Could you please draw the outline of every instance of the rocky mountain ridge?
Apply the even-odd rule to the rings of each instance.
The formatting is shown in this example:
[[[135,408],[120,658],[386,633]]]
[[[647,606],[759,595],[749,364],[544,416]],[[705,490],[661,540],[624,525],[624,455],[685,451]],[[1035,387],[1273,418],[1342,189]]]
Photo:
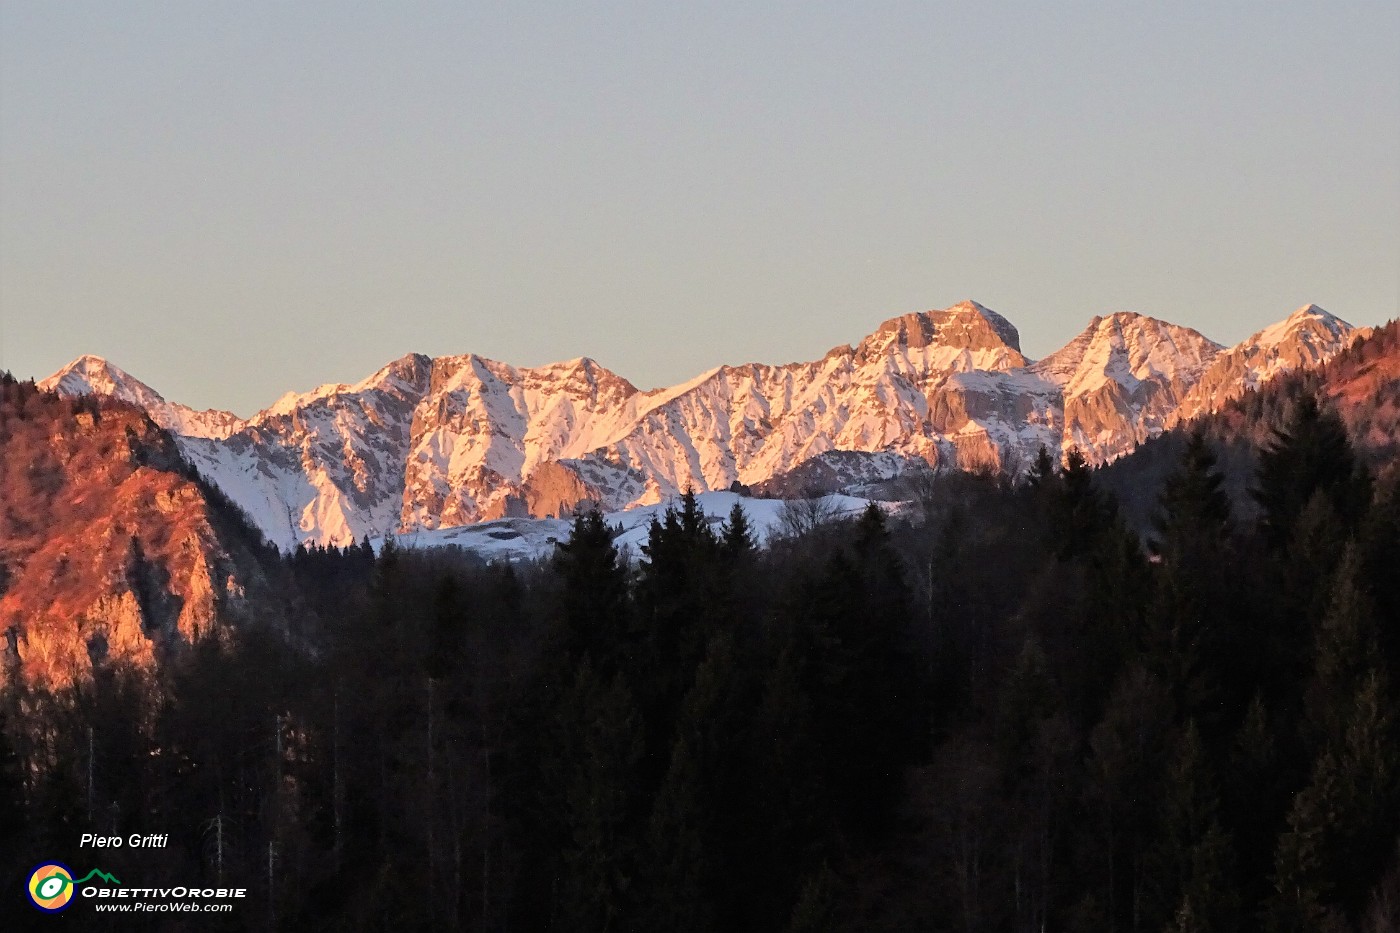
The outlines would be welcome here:
[[[211,635],[224,617],[237,613],[247,587],[259,578],[258,562],[246,529],[239,529],[191,476],[169,433],[159,429],[141,409],[103,398],[63,399],[0,375],[0,558],[0,685],[17,679],[59,686],[82,678],[103,661],[147,668],[162,651]]]
[[[970,300],[949,308],[892,317],[855,345],[836,346],[819,360],[781,365],[720,366],[678,386],[644,392],[589,358],[524,369],[475,356],[404,356],[359,383],[330,385],[285,397],[250,419],[180,407],[100,358],[84,356],[40,384],[65,395],[105,394],[131,401],[176,435],[181,453],[249,515],[271,542],[286,550],[304,542],[344,544],[361,537],[447,528],[498,518],[565,514],[588,502],[613,511],[662,501],[689,486],[700,492],[763,484],[804,471],[823,475],[828,486],[887,479],[907,471],[949,468],[1022,469],[1043,445],[1057,452],[1077,446],[1095,463],[1111,460],[1191,414],[1207,410],[1282,371],[1322,363],[1350,343],[1354,328],[1312,304],[1228,350],[1191,329],[1129,312],[1097,317],[1065,347],[1034,363],[1022,354],[1017,328],[996,312]]]

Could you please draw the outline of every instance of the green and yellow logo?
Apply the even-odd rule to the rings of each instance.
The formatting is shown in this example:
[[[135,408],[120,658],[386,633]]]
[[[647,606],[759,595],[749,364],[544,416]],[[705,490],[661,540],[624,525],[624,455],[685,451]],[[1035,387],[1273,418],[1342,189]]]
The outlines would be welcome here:
[[[116,878],[96,868],[80,879],[74,880],[73,871],[61,863],[47,862],[37,867],[30,875],[27,887],[29,898],[37,909],[50,913],[60,912],[70,905],[77,886],[97,876],[110,884],[121,885]]]

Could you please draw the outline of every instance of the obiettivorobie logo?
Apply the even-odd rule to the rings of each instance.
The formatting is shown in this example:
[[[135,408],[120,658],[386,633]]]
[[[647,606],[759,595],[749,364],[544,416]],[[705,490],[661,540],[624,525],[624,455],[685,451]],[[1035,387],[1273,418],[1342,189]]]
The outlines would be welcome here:
[[[57,913],[70,906],[77,886],[85,883],[96,877],[112,885],[120,886],[121,882],[111,875],[98,869],[93,869],[81,879],[75,879],[73,871],[65,865],[55,862],[47,862],[37,867],[30,875],[27,890],[30,900],[37,909],[49,913]]]

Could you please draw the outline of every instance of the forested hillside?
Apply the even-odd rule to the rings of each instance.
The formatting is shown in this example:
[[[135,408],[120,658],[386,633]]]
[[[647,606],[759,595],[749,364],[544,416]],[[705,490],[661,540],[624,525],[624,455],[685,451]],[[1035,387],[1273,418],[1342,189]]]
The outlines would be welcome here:
[[[1394,320],[1358,339],[1322,366],[1288,372],[1225,403],[1219,410],[1201,415],[1188,424],[1144,442],[1132,455],[1118,460],[1096,474],[1100,484],[1117,498],[1130,524],[1144,533],[1149,529],[1162,484],[1176,466],[1188,436],[1197,430],[1205,434],[1217,454],[1227,493],[1242,516],[1255,518],[1257,505],[1251,494],[1260,451],[1270,444],[1274,430],[1305,395],[1317,398],[1341,419],[1360,459],[1377,475],[1393,474],[1400,466],[1400,320]]]

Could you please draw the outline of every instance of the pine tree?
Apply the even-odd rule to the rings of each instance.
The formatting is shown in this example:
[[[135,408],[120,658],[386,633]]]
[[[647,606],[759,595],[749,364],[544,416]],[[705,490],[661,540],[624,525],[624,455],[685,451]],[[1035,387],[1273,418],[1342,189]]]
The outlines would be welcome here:
[[[1201,931],[1228,931],[1238,928],[1238,901],[1235,893],[1234,854],[1230,838],[1220,823],[1217,792],[1212,771],[1195,722],[1190,721],[1177,739],[1167,775],[1156,842],[1149,859],[1149,883],[1155,895],[1154,906],[1174,928]]]
[[[441,578],[434,594],[428,652],[425,662],[425,668],[429,676],[439,681],[447,679],[460,664],[465,624],[460,586],[450,573]]]
[[[746,843],[735,852],[733,910],[752,929],[777,929],[787,918],[802,876],[813,860],[822,857],[821,831],[828,820],[821,804],[824,797],[822,760],[813,700],[802,682],[809,679],[810,645],[791,632],[782,642],[749,726],[746,760],[751,790],[740,810],[750,828]]]
[[[1057,690],[1044,653],[1033,638],[1027,638],[1002,688],[995,728],[998,747],[1004,770],[1012,770],[1029,762],[1030,746],[1039,724],[1058,712]]]
[[[678,513],[681,527],[687,538],[697,542],[702,540],[713,542],[713,532],[709,525],[707,518],[692,487],[688,485],[682,496],[680,509]]]
[[[629,930],[635,920],[641,832],[636,768],[643,753],[641,718],[619,674],[605,682],[585,657],[560,712],[566,721],[562,779],[564,811],[562,815],[567,842],[561,858],[563,870],[555,912],[555,925],[562,929]]]
[[[1334,578],[1330,604],[1315,633],[1314,671],[1305,693],[1305,709],[1308,728],[1314,749],[1321,747],[1333,737],[1344,733],[1353,697],[1369,671],[1383,665],[1372,606],[1362,586],[1360,561],[1355,548],[1348,544]]]
[[[593,509],[575,518],[569,539],[559,544],[553,564],[563,586],[561,646],[566,667],[570,668],[587,654],[601,676],[609,676],[638,664],[638,636],[632,625],[629,607],[626,568],[620,564],[612,533],[598,510]]]
[[[729,561],[737,561],[751,556],[756,547],[753,531],[745,511],[741,504],[736,501],[723,528],[721,544],[723,554]]]
[[[1268,878],[1273,865],[1277,828],[1282,822],[1292,796],[1291,782],[1280,766],[1279,745],[1262,694],[1255,693],[1233,738],[1229,755],[1229,767],[1221,772],[1224,779],[1222,817],[1235,840],[1239,867],[1241,905],[1247,915],[1254,915],[1269,893]]]
[[[624,877],[630,886],[640,829],[634,788],[641,782],[633,764],[642,752],[632,747],[632,732],[641,728],[634,691],[627,679],[646,667],[630,606],[625,568],[620,565],[612,534],[597,509],[576,516],[569,539],[560,545],[549,567],[553,600],[542,647],[522,693],[513,699],[510,725],[502,730],[509,740],[501,775],[502,803],[519,857],[511,914],[523,927],[572,929],[589,925],[599,930],[610,915],[598,898],[609,896]],[[520,601],[510,573],[501,583],[507,603]],[[592,801],[590,792],[606,796]],[[592,892],[589,885],[606,885]]]
[[[653,806],[648,835],[649,857],[646,867],[651,875],[645,912],[647,928],[683,931],[704,931],[714,928],[712,906],[707,897],[708,839],[702,767],[690,736],[684,733],[678,737],[672,750],[668,770]]]
[[[891,811],[904,770],[921,751],[926,708],[917,688],[917,674],[910,645],[910,600],[900,558],[891,543],[883,510],[872,502],[855,523],[849,551],[834,556],[815,588],[811,612],[834,637],[823,661],[832,678],[826,689],[817,690],[819,722],[826,726],[831,788],[849,831],[863,834],[882,828]]]
[[[819,870],[807,879],[802,886],[801,894],[793,910],[792,916],[787,928],[788,933],[831,933],[839,928],[835,921],[835,907],[833,893],[836,878],[824,862]]]
[[[1400,672],[1400,588],[1389,584],[1394,568],[1400,565],[1400,472],[1393,471],[1386,482],[1380,485],[1370,508],[1366,510],[1356,541],[1357,555],[1361,565],[1360,575],[1373,606],[1383,654],[1389,671]]]
[[[21,767],[9,730],[9,711],[12,703],[6,691],[0,690],[0,801],[7,801],[9,805],[0,807],[0,851],[19,851],[19,836],[24,823],[24,800]]]
[[[654,789],[663,778],[674,740],[674,727],[684,695],[690,687],[711,637],[726,626],[731,605],[723,585],[724,574],[720,558],[721,546],[691,489],[686,490],[679,509],[668,507],[661,521],[652,521],[636,581],[636,606],[645,641],[644,675],[637,680],[638,704],[647,711],[647,784]]]
[[[728,848],[743,835],[743,825],[733,825],[732,814],[741,807],[745,788],[733,786],[733,777],[739,767],[737,734],[743,730],[743,712],[738,705],[734,650],[728,635],[715,636],[682,704],[667,773],[653,807],[649,832],[657,883],[648,925],[655,929],[709,929],[715,926],[716,896],[722,899],[731,886],[723,876]]]
[[[1201,431],[1189,436],[1178,470],[1166,481],[1154,522],[1155,534],[1152,546],[1157,558],[1155,593],[1147,611],[1144,646],[1151,665],[1172,688],[1179,714],[1185,719],[1195,717],[1213,740],[1242,713],[1251,689],[1247,628],[1242,624],[1247,615],[1234,574],[1238,551],[1232,533],[1230,504],[1214,456]]]
[[[1217,459],[1206,441],[1203,433],[1198,430],[1189,435],[1178,470],[1166,481],[1159,502],[1159,513],[1154,522],[1155,535],[1153,551],[1169,560],[1181,560],[1199,551],[1202,547],[1219,541],[1229,534],[1231,518],[1230,501],[1223,488],[1223,476],[1217,471]]]
[[[1092,470],[1078,448],[1071,448],[1065,456],[1065,463],[1057,482],[1050,487],[1054,489],[1049,506],[1050,530],[1054,549],[1061,560],[1086,555],[1097,546],[1103,534],[1116,526],[1115,511],[1111,502],[1095,488]]]
[[[1044,489],[1053,483],[1058,474],[1057,466],[1054,459],[1046,446],[1041,444],[1027,477],[1027,482],[1030,487],[1037,490]]]
[[[1106,704],[1103,720],[1092,731],[1089,743],[1091,754],[1087,764],[1089,816],[1103,844],[1095,847],[1094,858],[1102,860],[1093,876],[1103,882],[1099,901],[1105,905],[1113,928],[1131,929],[1133,912],[1143,895],[1144,875],[1142,863],[1155,823],[1155,801],[1161,799],[1161,776],[1165,771],[1165,740],[1172,717],[1169,695],[1158,679],[1138,665],[1125,669]]]
[[[1296,401],[1285,426],[1273,429],[1273,443],[1261,453],[1254,497],[1262,509],[1262,525],[1267,538],[1275,548],[1283,548],[1292,539],[1294,527],[1303,511],[1315,494],[1321,493],[1327,498],[1345,529],[1352,529],[1370,498],[1370,479],[1356,458],[1342,422],[1335,413],[1322,409],[1313,395],[1305,393]]]
[[[1268,928],[1277,933],[1321,929],[1346,914],[1354,914],[1363,907],[1365,895],[1376,881],[1397,827],[1397,756],[1394,721],[1388,707],[1384,678],[1372,672],[1354,695],[1344,735],[1335,737],[1319,758],[1308,785],[1296,795],[1288,817],[1288,828],[1279,838],[1274,875],[1275,895],[1267,910]]]

